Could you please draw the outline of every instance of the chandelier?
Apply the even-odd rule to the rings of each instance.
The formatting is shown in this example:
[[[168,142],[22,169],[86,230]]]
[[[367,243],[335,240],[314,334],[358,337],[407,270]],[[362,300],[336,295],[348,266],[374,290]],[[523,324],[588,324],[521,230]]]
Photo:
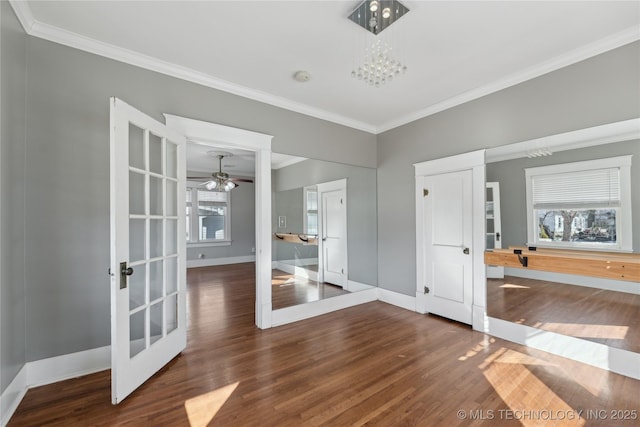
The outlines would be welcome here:
[[[365,50],[365,57],[363,63],[355,68],[351,73],[352,77],[362,80],[372,86],[379,87],[392,80],[396,76],[407,71],[407,66],[396,59],[391,54],[392,47],[378,38],[372,45]],[[376,36],[407,13],[409,9],[396,0],[365,0],[349,15],[349,19]]]
[[[372,32],[375,35],[377,35],[407,13],[409,9],[396,0],[365,0],[349,15],[349,19],[368,31]]]

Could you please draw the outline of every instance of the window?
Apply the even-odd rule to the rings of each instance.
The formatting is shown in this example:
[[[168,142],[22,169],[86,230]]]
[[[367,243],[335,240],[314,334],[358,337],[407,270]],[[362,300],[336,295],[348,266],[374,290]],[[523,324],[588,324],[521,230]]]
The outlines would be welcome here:
[[[186,198],[187,202],[186,211],[187,221],[187,227],[186,234],[188,243],[226,243],[230,242],[229,222],[230,200],[230,192],[220,192],[210,191],[195,187],[187,188]]]
[[[631,156],[619,157],[525,169],[528,219],[528,244],[535,246],[601,250],[606,251],[632,251],[630,178]]]
[[[304,233],[310,235],[318,235],[318,195],[316,186],[304,187],[303,198],[304,196],[303,205],[304,212],[303,223],[304,221],[303,227]]]

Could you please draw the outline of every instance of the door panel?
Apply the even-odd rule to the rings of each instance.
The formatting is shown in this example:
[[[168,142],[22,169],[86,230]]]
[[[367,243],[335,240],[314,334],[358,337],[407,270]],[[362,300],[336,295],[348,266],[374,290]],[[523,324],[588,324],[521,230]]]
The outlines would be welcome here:
[[[185,139],[171,132],[163,125],[117,99],[111,98],[111,264],[112,278],[111,282],[112,382],[112,403],[119,403],[152,375],[186,347],[186,304],[185,235],[177,230],[185,230],[184,192],[178,190],[186,184],[184,163]]]
[[[348,281],[347,262],[347,248],[346,179],[327,183],[318,184],[319,216],[320,234],[322,238],[319,244],[319,262],[321,266],[322,280],[327,283],[335,284],[346,289]]]
[[[426,286],[429,290],[426,296],[427,311],[468,324],[472,323],[472,257],[469,252],[472,244],[472,172],[468,170],[425,177],[424,183],[428,193],[424,198],[424,259]]]

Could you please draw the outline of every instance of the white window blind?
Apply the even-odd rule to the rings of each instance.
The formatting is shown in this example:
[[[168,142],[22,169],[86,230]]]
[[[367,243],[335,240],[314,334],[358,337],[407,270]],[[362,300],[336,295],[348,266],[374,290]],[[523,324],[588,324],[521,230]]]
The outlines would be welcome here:
[[[224,192],[216,192],[212,191],[198,190],[198,204],[201,206],[215,206],[222,207],[227,206],[228,197],[228,193]]]
[[[586,208],[619,207],[621,198],[620,173],[620,168],[605,168],[532,176],[533,204],[534,209],[559,209]]]

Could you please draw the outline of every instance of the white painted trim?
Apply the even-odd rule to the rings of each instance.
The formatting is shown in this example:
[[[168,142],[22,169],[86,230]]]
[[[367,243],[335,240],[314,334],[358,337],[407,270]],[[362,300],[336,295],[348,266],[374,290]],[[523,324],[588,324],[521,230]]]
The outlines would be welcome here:
[[[485,150],[483,149],[457,155],[416,163],[413,165],[415,169],[415,176],[426,176],[471,169],[480,165],[484,165],[485,161]]]
[[[26,363],[0,397],[0,403],[3,415],[0,421],[0,425],[5,426],[8,422],[29,389],[110,369],[111,365],[111,346],[106,346],[58,356]]]
[[[527,326],[489,317],[486,332],[493,336],[574,360],[636,379],[640,379],[640,353],[633,353],[629,351],[610,347],[603,344],[538,329]]]
[[[214,147],[227,147],[238,148],[255,152],[255,242],[256,253],[255,257],[256,267],[256,325],[262,329],[271,327],[271,313],[272,309],[271,296],[272,245],[271,226],[271,143],[273,136],[265,134],[168,114],[164,114],[167,126],[185,135],[188,141]]]
[[[409,114],[403,117],[383,123],[375,130],[378,134],[451,108],[474,100],[546,74],[636,41],[640,39],[640,31],[634,26],[585,46],[580,47],[550,60],[540,63],[502,78],[430,106],[426,108]]]
[[[299,259],[292,259],[280,260],[276,261],[276,262],[289,265],[290,266],[302,266],[315,265],[319,262],[317,258],[307,258],[303,259],[301,258]]]
[[[640,39],[640,33],[636,27],[629,28],[585,46],[580,47],[557,57],[520,71],[475,89],[463,93],[423,109],[389,121],[380,125],[367,123],[294,101],[269,93],[242,86],[198,71],[130,50],[106,43],[38,21],[33,17],[28,3],[24,1],[10,0],[10,3],[27,34],[77,49],[174,77],[303,114],[374,134],[378,134],[468,102],[606,52],[625,45]]]
[[[339,297],[334,297],[280,309],[272,311],[272,326],[278,326],[317,316],[350,307],[377,300],[377,289],[371,289],[343,295]]]
[[[191,259],[187,260],[186,265],[187,268],[203,267],[210,266],[227,265],[234,264],[251,262],[255,262],[255,255],[251,255],[247,256],[241,256],[231,257],[215,258],[195,259]]]
[[[191,82],[264,103],[371,133],[375,133],[376,127],[372,125],[321,109],[287,99],[280,96],[239,85],[196,70],[94,39],[51,25],[36,20],[33,16],[27,2],[11,0],[11,4],[27,34],[87,52],[187,81]]]
[[[372,285],[367,285],[367,284],[351,280],[347,280],[347,288],[344,289],[350,292],[359,292],[364,290],[377,289],[377,287]]]
[[[586,276],[582,276],[560,273],[556,273],[537,270],[532,270],[521,268],[515,268],[505,267],[505,275],[510,276],[547,281],[594,288],[640,295],[640,288],[637,283],[633,282],[599,278]]]
[[[534,150],[545,148],[552,152],[557,152],[631,140],[640,139],[640,118],[633,119],[562,133],[505,145],[485,150],[487,163],[526,157],[528,153]]]
[[[111,365],[111,350],[110,345],[92,349],[49,358],[27,363],[27,383],[29,388],[45,385],[105,370],[110,369]]]
[[[4,427],[8,424],[15,411],[24,397],[28,389],[27,382],[27,365],[24,365],[20,370],[13,380],[0,396],[0,414],[2,414],[0,421],[0,426]]]
[[[472,237],[471,254],[473,258],[473,288],[471,321],[474,329],[484,330],[484,317],[473,313],[478,312],[483,312],[486,305],[486,269],[484,264],[485,232],[485,206],[486,182],[485,149],[414,164],[415,172],[416,246],[416,299],[415,310],[420,313],[427,313],[427,301],[423,289],[426,284],[424,266],[425,247],[424,236],[424,197],[423,192],[425,176],[468,170],[472,170]]]
[[[378,293],[378,300],[382,302],[386,303],[411,311],[416,311],[416,298],[414,297],[386,289],[378,287],[377,289]]]
[[[630,173],[632,159],[632,155],[624,155],[615,157],[550,165],[530,168],[525,168],[525,188],[527,216],[527,245],[552,248],[565,248],[581,250],[600,250],[610,252],[633,252],[631,180]],[[537,227],[538,221],[535,215],[533,203],[533,178],[537,176],[584,171],[605,168],[619,168],[620,174],[620,220],[617,231],[618,243],[609,247],[601,247],[596,244],[564,242],[556,242],[550,243],[537,241]]]

